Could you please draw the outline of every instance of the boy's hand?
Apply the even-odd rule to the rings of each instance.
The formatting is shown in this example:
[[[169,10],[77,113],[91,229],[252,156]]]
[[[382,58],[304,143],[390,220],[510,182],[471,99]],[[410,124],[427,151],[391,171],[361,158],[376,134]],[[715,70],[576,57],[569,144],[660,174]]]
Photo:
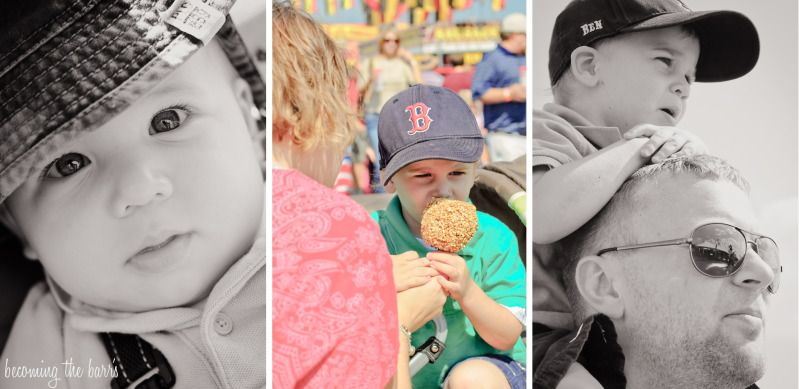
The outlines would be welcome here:
[[[704,143],[695,135],[689,132],[675,127],[659,126],[648,124],[643,124],[635,127],[626,132],[623,137],[628,140],[639,137],[648,137],[649,141],[642,147],[640,152],[642,157],[647,158],[653,163],[658,163],[670,157],[677,157],[694,155],[707,153],[707,149]]]
[[[431,279],[426,283],[418,287],[405,290],[397,294],[398,317],[400,324],[405,325],[408,330],[412,332],[423,326],[427,322],[431,320],[442,313],[443,306],[446,301],[446,296],[442,287],[436,279],[442,278],[438,275],[435,279]]]
[[[430,252],[426,257],[431,260],[432,267],[445,277],[443,278],[437,278],[446,292],[454,299],[459,302],[464,298],[474,284],[464,260],[464,259],[457,255],[444,252]]]
[[[430,260],[426,258],[420,258],[415,251],[408,251],[398,255],[392,255],[393,268],[393,272],[396,291],[399,292],[425,284],[433,277],[437,276],[438,272],[430,266]]]

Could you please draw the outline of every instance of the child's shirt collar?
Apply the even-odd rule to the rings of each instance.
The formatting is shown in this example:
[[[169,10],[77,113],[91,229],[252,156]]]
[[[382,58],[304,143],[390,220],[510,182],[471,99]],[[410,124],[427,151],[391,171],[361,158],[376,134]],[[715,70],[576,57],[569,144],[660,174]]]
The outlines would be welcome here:
[[[622,139],[622,135],[618,127],[613,127],[597,126],[593,124],[587,119],[579,113],[565,106],[554,103],[546,103],[541,109],[545,111],[556,115],[562,118],[568,122],[584,137],[597,148],[601,149]]]

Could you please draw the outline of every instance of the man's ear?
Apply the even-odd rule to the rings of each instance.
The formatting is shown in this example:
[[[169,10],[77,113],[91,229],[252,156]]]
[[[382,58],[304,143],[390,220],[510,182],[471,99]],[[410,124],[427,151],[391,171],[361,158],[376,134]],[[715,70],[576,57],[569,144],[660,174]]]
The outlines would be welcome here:
[[[597,73],[597,65],[598,51],[592,47],[586,46],[581,46],[572,51],[571,56],[570,69],[576,81],[585,86],[586,87],[594,87],[600,82]]]
[[[575,283],[584,301],[587,308],[605,315],[612,319],[620,319],[624,312],[624,304],[623,297],[617,287],[619,282],[619,275],[615,268],[616,264],[612,261],[609,261],[598,256],[588,256],[580,259],[575,270]]]

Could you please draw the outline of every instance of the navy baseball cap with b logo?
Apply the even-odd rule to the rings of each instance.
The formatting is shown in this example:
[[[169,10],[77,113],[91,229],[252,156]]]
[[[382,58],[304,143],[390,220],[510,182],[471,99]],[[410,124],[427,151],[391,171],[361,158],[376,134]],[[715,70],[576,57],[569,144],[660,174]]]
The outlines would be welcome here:
[[[402,168],[417,161],[431,159],[442,159],[463,162],[476,162],[482,154],[484,140],[473,113],[463,99],[449,89],[424,85],[415,85],[392,97],[384,105],[379,115],[378,128],[380,167],[384,171],[383,180],[384,185]]]
[[[601,39],[624,33],[683,25],[687,25],[694,31],[700,42],[700,52],[696,72],[696,82],[714,82],[730,80],[743,76],[755,66],[759,56],[759,40],[756,28],[745,15],[732,11],[691,11],[681,0],[572,0],[557,17],[553,31],[549,51],[549,71],[551,84],[555,85],[558,80],[569,67],[571,54],[577,47],[589,45]]]

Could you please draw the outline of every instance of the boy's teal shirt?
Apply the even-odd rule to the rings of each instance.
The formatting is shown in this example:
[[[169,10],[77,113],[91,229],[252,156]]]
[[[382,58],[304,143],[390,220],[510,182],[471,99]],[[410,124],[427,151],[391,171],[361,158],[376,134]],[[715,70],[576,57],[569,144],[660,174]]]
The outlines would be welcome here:
[[[456,253],[464,259],[473,280],[486,294],[499,304],[509,307],[526,308],[525,271],[518,252],[518,246],[515,236],[509,228],[497,219],[485,213],[478,212],[478,230],[465,248]],[[526,346],[520,338],[510,351],[500,351],[487,344],[476,332],[473,326],[458,304],[449,297],[443,307],[443,313],[447,319],[448,331],[445,350],[434,364],[426,366],[413,377],[413,387],[428,388],[441,383],[444,375],[452,365],[466,358],[488,354],[498,354],[507,355],[525,365]],[[411,232],[402,214],[399,198],[395,196],[385,210],[374,211],[371,217],[378,222],[390,253],[394,255],[413,250],[422,258],[430,251],[424,247]],[[418,347],[436,332],[433,322],[429,322],[413,333],[412,340],[413,345]]]

